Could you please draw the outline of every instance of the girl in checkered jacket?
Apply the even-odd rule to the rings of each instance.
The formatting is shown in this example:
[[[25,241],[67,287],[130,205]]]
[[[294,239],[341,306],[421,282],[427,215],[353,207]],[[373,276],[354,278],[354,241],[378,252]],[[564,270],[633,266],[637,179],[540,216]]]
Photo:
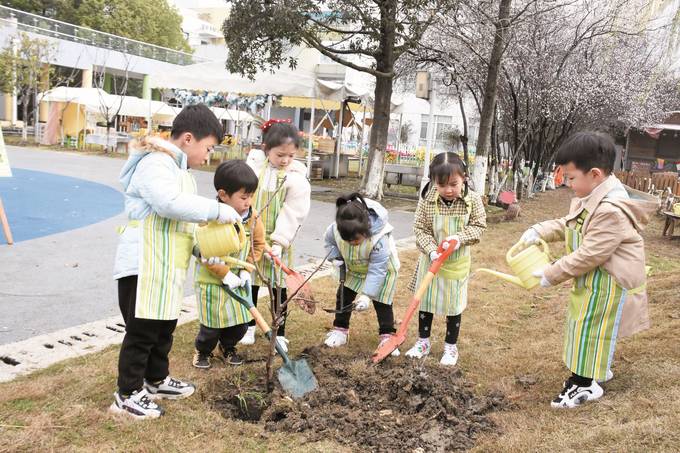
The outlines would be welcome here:
[[[481,197],[469,189],[466,165],[457,154],[450,152],[438,154],[433,160],[429,169],[430,181],[423,190],[415,214],[414,231],[418,248],[421,252],[416,270],[410,285],[410,290],[415,291],[427,273],[430,263],[439,257],[437,250],[439,244],[452,239],[456,239],[456,249],[447,259],[423,296],[420,307],[419,320],[419,338],[411,349],[406,352],[406,356],[414,358],[423,358],[431,352],[430,333],[434,314],[446,316],[446,332],[443,356],[439,362],[443,365],[454,366],[458,359],[457,340],[460,328],[461,315],[467,304],[467,288],[470,269],[470,245],[476,244],[480,239],[486,227],[486,216]]]

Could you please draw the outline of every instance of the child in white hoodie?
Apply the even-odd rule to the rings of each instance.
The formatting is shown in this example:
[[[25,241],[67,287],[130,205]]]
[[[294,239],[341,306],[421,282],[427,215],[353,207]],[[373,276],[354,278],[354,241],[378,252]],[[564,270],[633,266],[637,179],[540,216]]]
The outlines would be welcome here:
[[[203,104],[184,108],[174,120],[170,140],[166,141],[157,137],[145,138],[134,144],[129,158],[122,170],[120,178],[125,194],[125,208],[129,221],[121,232],[114,269],[114,277],[118,282],[118,299],[126,330],[120,352],[118,368],[118,391],[114,393],[114,401],[110,408],[111,412],[138,418],[157,418],[165,412],[152,399],[160,398],[177,399],[190,396],[196,390],[193,385],[170,377],[168,357],[183,298],[184,284],[193,248],[195,223],[213,220],[224,223],[231,223],[240,219],[240,215],[231,207],[214,199],[198,196],[194,178],[188,170],[199,166],[206,161],[208,154],[221,138],[223,133],[220,123],[211,111]]]
[[[294,159],[299,147],[299,131],[287,120],[270,120],[263,125],[263,151],[255,149],[251,150],[246,163],[258,174],[259,184],[254,199],[254,208],[260,215],[265,227],[267,243],[271,245],[271,253],[277,256],[290,267],[293,259],[292,243],[299,229],[309,213],[311,201],[311,187],[307,178],[307,167]],[[286,300],[285,280],[280,269],[276,268],[266,252],[257,266],[263,271],[264,277],[278,287],[282,288],[281,295],[282,301]],[[252,321],[241,344],[254,344],[255,323]],[[288,341],[285,337],[285,321],[278,328],[277,339],[286,352]],[[255,275],[252,290],[253,303],[257,306],[257,297],[260,286],[265,284]],[[283,313],[284,320],[288,313]]]

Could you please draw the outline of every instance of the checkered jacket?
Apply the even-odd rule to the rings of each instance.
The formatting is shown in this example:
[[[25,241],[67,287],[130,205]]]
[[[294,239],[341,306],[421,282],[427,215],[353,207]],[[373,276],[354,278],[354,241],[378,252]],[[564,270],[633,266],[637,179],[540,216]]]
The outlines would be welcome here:
[[[436,250],[438,246],[434,236],[433,227],[433,217],[435,213],[437,203],[440,215],[465,215],[470,209],[470,215],[468,223],[458,235],[461,240],[462,245],[470,245],[478,243],[486,227],[486,213],[480,195],[470,190],[465,198],[458,198],[449,206],[438,200],[439,196],[436,188],[432,187],[423,198],[419,200],[415,214],[414,226],[413,228],[418,249],[427,255]]]

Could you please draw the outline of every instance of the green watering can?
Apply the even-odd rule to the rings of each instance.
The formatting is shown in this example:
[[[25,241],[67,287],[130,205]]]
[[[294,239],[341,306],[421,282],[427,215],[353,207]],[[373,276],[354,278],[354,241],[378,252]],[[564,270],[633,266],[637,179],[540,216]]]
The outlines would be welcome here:
[[[533,244],[528,246],[524,242],[519,242],[509,249],[506,255],[506,260],[514,275],[508,274],[485,268],[479,268],[477,271],[490,274],[521,287],[529,290],[540,284],[540,278],[533,276],[534,272],[542,269],[548,265],[551,261],[548,245],[545,241],[539,238],[539,245]]]

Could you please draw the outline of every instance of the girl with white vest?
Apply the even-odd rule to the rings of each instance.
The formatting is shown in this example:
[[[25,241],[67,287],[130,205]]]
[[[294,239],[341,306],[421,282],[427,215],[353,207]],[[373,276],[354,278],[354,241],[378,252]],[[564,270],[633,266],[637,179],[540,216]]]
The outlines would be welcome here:
[[[138,418],[157,418],[165,412],[152,400],[160,398],[177,399],[190,396],[196,390],[193,385],[170,377],[168,357],[184,294],[184,284],[194,242],[195,223],[213,220],[224,223],[233,223],[241,217],[233,208],[214,199],[198,196],[195,179],[188,169],[197,167],[205,162],[209,153],[222,137],[222,127],[212,112],[204,104],[184,108],[174,120],[170,140],[166,141],[156,137],[146,137],[135,143],[128,160],[121,171],[120,180],[124,188],[126,212],[129,220],[127,225],[121,229],[113,276],[118,282],[118,299],[126,330],[120,352],[118,368],[118,391],[114,393],[114,401],[110,408],[111,412]]]
[[[337,209],[335,222],[328,227],[325,234],[325,249],[330,253],[329,258],[338,267],[345,266],[346,278],[343,285],[338,288],[336,300],[337,313],[333,324],[334,328],[327,334],[325,344],[330,347],[344,346],[348,342],[350,318],[352,313],[351,304],[355,304],[353,310],[360,311],[367,310],[371,301],[376,311],[379,328],[379,345],[388,340],[391,334],[395,332],[392,304],[397,284],[398,272],[400,264],[392,235],[393,227],[388,222],[388,214],[385,208],[375,201],[363,198],[358,192],[347,196],[338,198],[336,202]],[[396,357],[400,354],[398,349],[391,354]]]
[[[307,177],[307,167],[295,159],[300,140],[299,131],[287,120],[269,120],[262,126],[264,151],[256,149],[251,150],[246,162],[258,176],[259,182],[254,198],[254,208],[259,214],[265,227],[267,243],[271,245],[271,253],[277,256],[289,267],[293,267],[293,253],[292,244],[297,233],[309,213],[311,202],[311,187]],[[275,266],[266,252],[257,265],[264,277],[276,287],[282,288],[281,294],[282,302],[287,299],[285,276],[279,268]],[[278,327],[277,340],[283,349],[287,351],[288,340],[285,336],[285,319],[288,313],[283,311],[284,322]],[[241,344],[253,344],[255,340],[255,322],[253,319]],[[256,274],[253,280],[252,293],[253,303],[257,306],[258,290],[264,283]]]

